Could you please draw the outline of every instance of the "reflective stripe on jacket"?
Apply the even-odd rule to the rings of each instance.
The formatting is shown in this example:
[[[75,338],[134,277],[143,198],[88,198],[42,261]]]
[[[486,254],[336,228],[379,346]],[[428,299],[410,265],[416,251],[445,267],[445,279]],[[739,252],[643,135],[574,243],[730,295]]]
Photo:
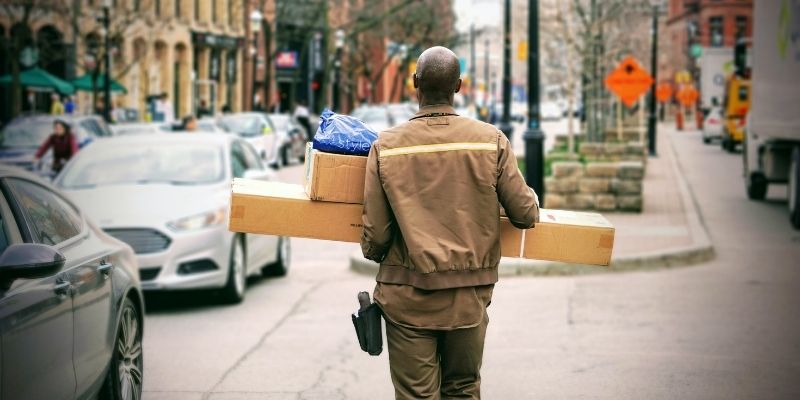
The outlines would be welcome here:
[[[364,228],[361,244],[364,257],[381,263],[377,282],[403,284],[429,290],[492,284],[497,281],[497,268],[500,258],[499,205],[503,207],[512,224],[520,228],[531,228],[539,217],[538,197],[526,184],[518,168],[516,158],[506,137],[494,126],[469,118],[457,116],[451,106],[423,107],[412,120],[382,132],[369,152],[365,183]]]

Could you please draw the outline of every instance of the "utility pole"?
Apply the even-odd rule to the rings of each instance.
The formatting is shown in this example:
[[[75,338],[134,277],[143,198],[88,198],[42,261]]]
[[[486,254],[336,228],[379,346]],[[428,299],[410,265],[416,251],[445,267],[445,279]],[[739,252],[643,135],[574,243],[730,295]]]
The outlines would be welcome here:
[[[475,92],[476,86],[476,59],[475,36],[475,28],[473,23],[470,27],[470,71],[469,75],[470,79],[470,99],[472,107],[475,107],[476,101],[476,96]]]
[[[539,0],[529,0],[528,39],[528,125],[523,137],[525,141],[525,177],[527,184],[539,195],[540,206],[544,206],[544,142],[545,136],[540,126],[540,78],[539,69],[540,65],[539,54]]]
[[[505,0],[504,25],[504,42],[503,65],[503,84],[502,88],[503,102],[503,112],[501,121],[499,128],[505,135],[510,142],[512,139],[513,131],[513,127],[510,122],[511,94],[511,41],[510,37],[511,33],[511,0]]]
[[[485,40],[484,65],[484,102],[483,106],[487,111],[487,123],[488,121],[488,113],[489,91],[490,87],[489,64],[489,40],[487,39]]]
[[[104,42],[104,61],[105,77],[103,91],[104,89],[104,104],[103,117],[107,123],[111,123],[111,67],[110,22],[110,14],[111,0],[105,0],[103,7],[103,25],[105,33]]]
[[[659,7],[658,3],[653,3],[652,28],[651,59],[651,71],[653,78],[653,82],[650,89],[648,127],[648,148],[650,156],[657,156],[656,145],[656,98],[657,70],[658,35],[658,19]]]

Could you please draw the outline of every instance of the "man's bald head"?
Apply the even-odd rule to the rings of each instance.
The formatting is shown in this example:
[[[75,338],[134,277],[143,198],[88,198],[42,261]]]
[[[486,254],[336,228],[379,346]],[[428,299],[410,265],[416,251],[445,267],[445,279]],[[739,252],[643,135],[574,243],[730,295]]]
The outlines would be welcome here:
[[[450,50],[444,47],[437,46],[428,49],[423,52],[418,59],[414,79],[414,85],[419,91],[420,101],[429,104],[452,103],[453,95],[460,90],[461,81],[460,78],[460,65],[457,56]]]

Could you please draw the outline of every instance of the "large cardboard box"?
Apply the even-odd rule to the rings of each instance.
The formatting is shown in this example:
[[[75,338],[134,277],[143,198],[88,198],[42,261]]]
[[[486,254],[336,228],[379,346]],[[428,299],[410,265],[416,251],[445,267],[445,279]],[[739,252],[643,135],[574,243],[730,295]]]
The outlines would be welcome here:
[[[344,155],[321,152],[312,148],[312,144],[308,143],[306,149],[304,183],[306,193],[310,199],[320,201],[363,204],[364,185],[367,157],[361,156]]]
[[[363,205],[359,204],[312,201],[307,197],[302,186],[282,183],[233,179],[229,229],[236,232],[288,236],[359,243],[362,233],[362,215]],[[501,218],[501,252],[503,256],[567,262],[581,264],[608,265],[612,254],[614,237],[614,227],[601,214],[542,209],[540,213],[541,220],[534,229],[520,230],[513,227],[507,219]]]

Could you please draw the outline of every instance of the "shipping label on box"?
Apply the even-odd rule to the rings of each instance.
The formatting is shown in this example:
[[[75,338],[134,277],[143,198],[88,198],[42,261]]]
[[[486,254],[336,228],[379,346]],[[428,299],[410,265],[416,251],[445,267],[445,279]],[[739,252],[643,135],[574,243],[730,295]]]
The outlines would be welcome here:
[[[229,229],[236,232],[298,237],[360,243],[363,228],[362,219],[363,205],[359,204],[313,201],[308,198],[302,186],[282,183],[234,179],[232,190]],[[500,234],[501,256],[515,257],[595,265],[608,265],[612,254],[614,238],[614,228],[601,214],[542,209],[540,213],[540,222],[532,229],[524,230],[516,229],[505,217],[500,220]]]
[[[321,152],[312,148],[312,144],[308,143],[306,149],[304,183],[305,191],[310,199],[319,201],[363,204],[364,185],[367,157],[363,156],[344,155]]]

